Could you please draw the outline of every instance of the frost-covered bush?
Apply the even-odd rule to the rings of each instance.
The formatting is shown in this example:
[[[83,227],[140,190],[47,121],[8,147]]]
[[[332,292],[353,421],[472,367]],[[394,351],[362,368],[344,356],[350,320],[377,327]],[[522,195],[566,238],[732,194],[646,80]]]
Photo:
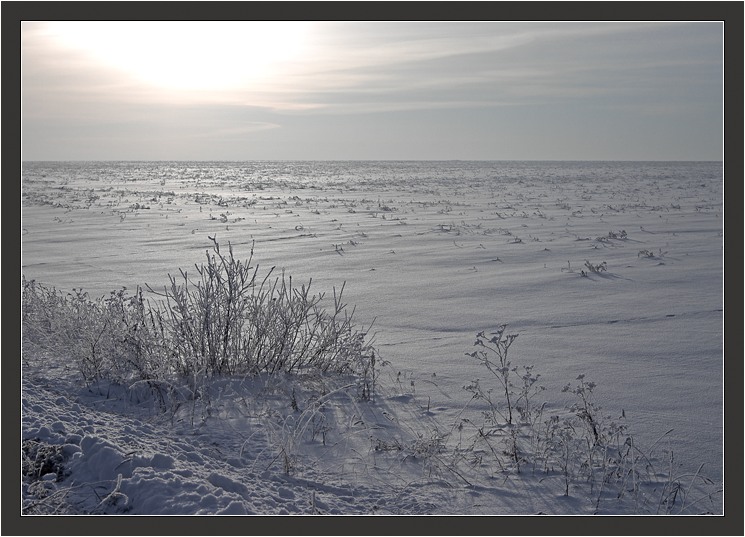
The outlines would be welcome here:
[[[126,296],[126,290],[112,291],[109,296],[93,299],[84,291],[75,288],[71,293],[63,294],[55,289],[24,278],[22,282],[22,333],[24,346],[34,348],[38,352],[65,353],[70,356],[84,379],[90,383],[103,379],[122,381],[157,377],[163,355],[162,347],[154,337],[153,326],[148,324],[146,304],[140,291],[135,297]],[[32,354],[27,350],[24,355]]]
[[[252,252],[248,262],[236,259],[230,246],[228,254],[221,253],[219,245],[213,238],[213,250],[207,253],[206,264],[198,265],[194,276],[181,269],[179,278],[168,275],[171,283],[160,292],[150,291],[161,298],[146,299],[141,288],[131,297],[123,289],[94,300],[79,289],[65,295],[53,289],[23,278],[22,319],[24,344],[43,352],[64,352],[74,359],[81,375],[89,383],[105,380],[149,385],[163,400],[162,386],[172,375],[188,380],[194,389],[203,380],[219,375],[293,373],[307,370],[357,375],[359,398],[369,399],[375,387],[376,354],[364,331],[354,326],[353,315],[342,301],[343,288],[333,291],[333,303],[328,310],[323,305],[324,294],[310,293],[310,282],[297,288],[286,274],[272,278],[272,269],[260,280],[257,266],[251,266]]]
[[[329,311],[322,306],[323,294],[311,294],[310,289],[312,281],[299,287],[293,285],[293,280],[285,274],[272,278],[273,268],[262,279],[258,278],[259,266],[251,266],[252,255],[246,262],[235,258],[230,243],[228,254],[221,253],[219,245],[214,239],[213,253],[207,252],[206,264],[196,266],[196,275],[192,277],[182,269],[178,278],[169,275],[170,283],[159,295],[165,299],[152,305],[152,311],[165,341],[173,368],[184,376],[204,375],[208,377],[217,375],[292,372],[308,369],[330,372],[359,374],[372,381],[375,353],[370,343],[365,342],[366,333],[353,325],[353,315],[342,301],[343,285],[339,292],[333,291],[333,305]]]

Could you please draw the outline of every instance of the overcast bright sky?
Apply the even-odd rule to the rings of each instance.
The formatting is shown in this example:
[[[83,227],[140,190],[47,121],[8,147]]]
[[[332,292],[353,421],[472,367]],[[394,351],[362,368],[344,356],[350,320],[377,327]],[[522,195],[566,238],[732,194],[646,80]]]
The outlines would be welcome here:
[[[327,159],[640,160],[720,160],[722,156],[723,24],[717,22],[219,22],[22,22],[22,159],[27,160],[323,160]]]

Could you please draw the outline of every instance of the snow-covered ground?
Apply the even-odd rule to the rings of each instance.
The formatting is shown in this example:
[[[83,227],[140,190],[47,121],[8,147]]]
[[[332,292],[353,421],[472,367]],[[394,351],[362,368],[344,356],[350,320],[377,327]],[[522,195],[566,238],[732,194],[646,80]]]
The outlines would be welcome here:
[[[353,379],[319,376],[216,379],[210,386],[209,403],[160,410],[156,402],[125,386],[84,386],[71,356],[24,352],[22,387],[22,433],[26,453],[60,463],[24,485],[25,512],[164,514],[617,514],[661,512],[660,486],[620,497],[574,482],[567,496],[562,472],[469,463],[471,441],[487,407],[464,388],[475,380],[492,382],[486,369],[470,356],[478,332],[490,333],[506,322],[508,333],[520,334],[509,351],[514,365],[533,365],[545,390],[538,395],[546,417],[566,413],[573,399],[562,388],[582,375],[597,384],[593,395],[605,414],[625,424],[637,444],[653,456],[659,480],[672,473],[685,487],[711,480],[687,513],[723,513],[723,495],[702,496],[723,483],[723,188],[720,163],[255,163],[25,163],[23,173],[22,263],[24,276],[66,291],[80,287],[94,297],[147,284],[156,289],[167,283],[167,274],[202,263],[212,235],[247,259],[253,244],[259,269],[282,268],[298,283],[310,280],[317,293],[346,284],[343,295],[361,326],[373,326],[375,346],[385,361],[373,401],[360,401],[349,386]]]

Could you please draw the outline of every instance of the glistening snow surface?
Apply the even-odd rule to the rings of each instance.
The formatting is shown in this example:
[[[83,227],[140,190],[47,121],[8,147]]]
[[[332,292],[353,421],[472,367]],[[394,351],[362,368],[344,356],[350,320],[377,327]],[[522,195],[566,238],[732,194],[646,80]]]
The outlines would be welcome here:
[[[469,356],[477,331],[492,331],[502,323],[519,336],[511,350],[514,363],[532,365],[541,376],[548,409],[558,412],[569,404],[561,388],[582,373],[597,384],[596,398],[608,414],[624,415],[637,441],[649,447],[668,430],[656,449],[673,450],[679,474],[701,472],[717,484],[723,481],[723,239],[723,187],[721,163],[340,162],[124,163],[23,163],[22,263],[24,276],[66,291],[80,287],[94,296],[147,283],[156,289],[167,283],[167,274],[201,263],[214,235],[221,244],[232,243],[237,257],[246,257],[255,243],[254,261],[267,271],[272,265],[321,292],[346,284],[343,295],[363,327],[374,321],[375,343],[385,361],[375,404],[360,404],[342,390],[335,392],[325,408],[330,431],[325,446],[319,428],[293,439],[268,410],[284,414],[292,387],[303,388],[292,379],[226,379],[214,385],[213,415],[165,414],[116,387],[84,388],[69,356],[28,357],[23,364],[23,438],[62,447],[67,477],[36,483],[72,511],[147,514],[308,514],[510,514],[598,512],[588,493],[578,489],[565,498],[559,480],[521,476],[457,476],[428,459],[389,449],[396,442],[410,446],[435,431],[447,431],[454,440],[460,420],[480,415],[463,386],[487,373]],[[283,442],[293,444],[293,469],[288,475],[277,456]],[[634,502],[604,502],[601,513],[633,512]],[[700,506],[700,512],[722,512],[721,496]],[[606,264],[607,272],[589,272],[585,264]]]

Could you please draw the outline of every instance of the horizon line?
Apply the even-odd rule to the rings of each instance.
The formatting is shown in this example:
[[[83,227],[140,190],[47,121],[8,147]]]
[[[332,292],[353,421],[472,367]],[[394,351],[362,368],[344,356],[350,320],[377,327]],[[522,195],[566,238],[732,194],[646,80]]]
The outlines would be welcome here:
[[[50,162],[64,162],[68,163],[89,162],[150,162],[154,163],[171,162],[652,162],[656,163],[673,162],[719,162],[724,163],[724,158],[719,160],[711,159],[458,159],[453,159],[35,159],[21,160],[21,163]]]

